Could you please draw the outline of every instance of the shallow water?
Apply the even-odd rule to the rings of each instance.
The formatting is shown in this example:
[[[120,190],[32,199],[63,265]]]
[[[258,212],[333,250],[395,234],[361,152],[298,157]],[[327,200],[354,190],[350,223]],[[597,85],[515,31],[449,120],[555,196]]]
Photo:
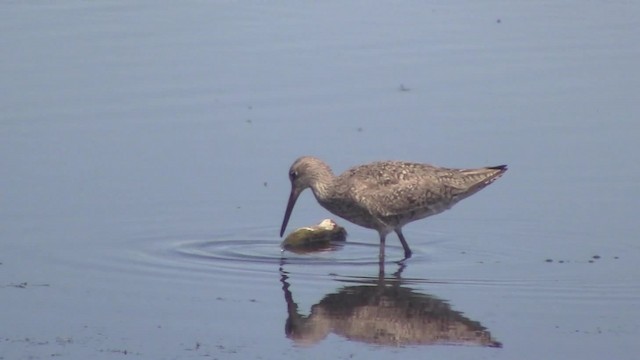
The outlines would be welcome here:
[[[578,2],[405,4],[216,2],[67,2],[7,2],[0,13],[1,72],[0,169],[0,359],[139,357],[153,359],[197,358],[382,359],[392,356],[473,359],[611,358],[632,360],[640,349],[639,223],[633,217],[639,191],[637,126],[640,46],[637,40],[639,5],[626,2]],[[407,226],[404,231],[415,255],[401,266],[402,248],[393,235],[388,238],[384,275],[379,274],[377,233],[335,219],[349,231],[348,242],[329,251],[301,255],[280,251],[278,233],[288,193],[287,170],[294,158],[306,154],[318,155],[340,172],[353,165],[379,159],[402,159],[458,167],[510,164],[505,177],[445,213]],[[307,191],[298,201],[288,229],[314,224],[329,216]]]

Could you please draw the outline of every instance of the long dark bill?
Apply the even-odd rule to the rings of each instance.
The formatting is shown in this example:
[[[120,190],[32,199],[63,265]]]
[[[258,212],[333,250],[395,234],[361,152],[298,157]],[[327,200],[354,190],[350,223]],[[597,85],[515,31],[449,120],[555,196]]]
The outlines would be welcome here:
[[[295,188],[292,188],[288,201],[283,221],[281,228],[280,235],[282,237],[285,231],[291,214],[294,206],[300,193],[295,190]]]

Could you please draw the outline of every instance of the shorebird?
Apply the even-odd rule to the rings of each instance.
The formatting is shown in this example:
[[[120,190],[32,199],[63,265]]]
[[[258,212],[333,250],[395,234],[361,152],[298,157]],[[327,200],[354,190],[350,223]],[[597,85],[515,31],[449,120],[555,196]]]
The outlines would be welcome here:
[[[438,167],[426,164],[397,161],[383,161],[357,166],[349,169],[339,176],[335,176],[329,166],[319,158],[307,156],[296,159],[289,171],[291,190],[279,236],[284,234],[291,214],[297,199],[303,190],[310,187],[319,204],[332,213],[357,225],[376,230],[379,234],[380,243],[379,258],[384,259],[385,237],[392,231],[396,233],[403,247],[406,260],[413,254],[402,233],[402,227],[410,222],[443,212],[461,200],[479,191],[501,176],[507,170],[507,166],[503,165],[472,169],[458,169]]]

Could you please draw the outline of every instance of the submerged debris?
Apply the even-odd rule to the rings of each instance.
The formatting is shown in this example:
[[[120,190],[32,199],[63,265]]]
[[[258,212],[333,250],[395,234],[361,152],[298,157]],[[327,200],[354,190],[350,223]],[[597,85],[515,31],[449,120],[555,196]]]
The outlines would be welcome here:
[[[345,241],[347,233],[345,229],[337,224],[331,219],[325,219],[320,224],[308,227],[299,228],[289,234],[281,244],[282,249],[297,252],[296,250],[299,250],[303,252],[317,250],[322,250],[328,248],[331,244],[331,242],[341,241]]]

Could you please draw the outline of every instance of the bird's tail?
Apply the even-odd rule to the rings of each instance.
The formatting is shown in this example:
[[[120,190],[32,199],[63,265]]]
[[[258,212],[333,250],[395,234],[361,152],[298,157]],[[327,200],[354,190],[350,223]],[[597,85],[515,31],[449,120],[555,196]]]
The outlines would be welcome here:
[[[499,166],[494,166],[476,169],[463,170],[462,173],[473,182],[476,183],[472,186],[479,186],[484,187],[490,184],[494,181],[500,177],[508,170],[507,165],[497,165]]]
[[[482,168],[461,170],[461,174],[467,183],[467,188],[461,197],[467,197],[479,191],[499,178],[508,170],[507,165],[499,165],[495,166]]]

